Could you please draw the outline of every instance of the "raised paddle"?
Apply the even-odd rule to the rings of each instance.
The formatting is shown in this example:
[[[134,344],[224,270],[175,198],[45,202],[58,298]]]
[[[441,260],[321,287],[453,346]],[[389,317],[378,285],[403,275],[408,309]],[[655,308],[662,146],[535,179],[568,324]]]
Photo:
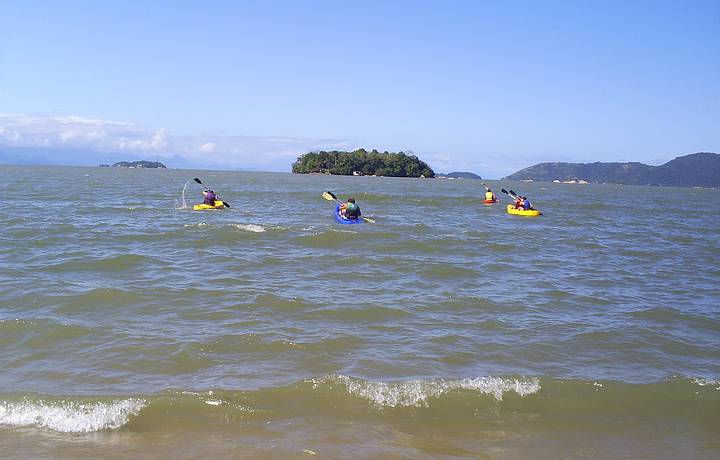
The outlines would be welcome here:
[[[511,189],[509,193],[506,189],[502,188],[501,191],[503,193],[507,195],[515,201],[519,199],[519,198]]]
[[[518,199],[520,197],[512,190],[509,191],[509,192],[503,188],[502,190],[501,188],[501,192],[509,196],[514,199]]]
[[[329,201],[334,201],[340,204],[344,203],[338,199],[336,195],[329,191],[327,191],[322,194],[323,198],[324,198]],[[370,223],[376,223],[376,221],[372,219],[366,217],[362,215],[360,215],[361,218],[366,221]]]
[[[195,182],[203,186],[207,190],[209,189],[206,185],[202,183],[202,181],[198,178],[197,177],[193,179]],[[223,200],[219,200],[217,201],[222,201],[224,206],[228,208],[232,207],[228,203]]]

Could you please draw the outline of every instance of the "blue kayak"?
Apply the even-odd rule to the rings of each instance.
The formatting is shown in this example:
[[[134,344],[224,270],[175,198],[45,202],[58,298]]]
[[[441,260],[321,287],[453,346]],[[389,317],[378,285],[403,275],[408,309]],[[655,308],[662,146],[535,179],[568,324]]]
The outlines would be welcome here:
[[[341,224],[362,224],[363,222],[364,221],[360,218],[356,219],[348,219],[341,217],[340,212],[340,205],[338,204],[335,209],[334,215],[337,222]]]

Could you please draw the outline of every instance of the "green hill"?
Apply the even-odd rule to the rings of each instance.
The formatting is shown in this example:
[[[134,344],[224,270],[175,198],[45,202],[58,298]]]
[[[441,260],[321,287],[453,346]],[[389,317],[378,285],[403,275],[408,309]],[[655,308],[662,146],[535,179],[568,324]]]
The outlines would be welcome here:
[[[373,150],[369,152],[364,149],[359,149],[353,152],[341,151],[324,151],[307,153],[300,156],[292,166],[292,172],[300,174],[317,173],[324,173],[338,175],[371,175],[395,177],[421,177],[432,178],[436,173],[424,162],[413,155],[402,152],[394,153]]]
[[[678,157],[660,166],[651,166],[636,162],[622,163],[566,163],[562,162],[540,163],[521,170],[504,178],[506,180],[562,181],[575,180],[583,180],[593,183],[612,183],[630,185],[689,186],[710,187],[720,187],[720,154],[701,152]]]

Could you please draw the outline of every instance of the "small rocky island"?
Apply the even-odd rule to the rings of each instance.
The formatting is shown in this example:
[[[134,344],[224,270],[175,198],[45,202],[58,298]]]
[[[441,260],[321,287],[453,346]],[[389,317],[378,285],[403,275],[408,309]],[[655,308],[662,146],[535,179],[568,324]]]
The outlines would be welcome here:
[[[480,176],[471,172],[466,172],[462,171],[462,172],[438,173],[435,178],[458,179],[476,179],[474,180],[482,179]]]
[[[300,155],[297,160],[292,166],[292,172],[298,174],[319,174],[342,175],[429,178],[435,177],[434,171],[423,161],[414,155],[403,152],[392,153],[373,150],[369,152],[364,149],[359,149],[351,152],[343,151],[327,151],[311,152]]]
[[[164,164],[160,162],[156,162],[141,160],[143,161],[139,161],[129,162],[124,161],[113,164],[112,167],[135,168],[167,168]],[[100,165],[102,167],[106,165]]]

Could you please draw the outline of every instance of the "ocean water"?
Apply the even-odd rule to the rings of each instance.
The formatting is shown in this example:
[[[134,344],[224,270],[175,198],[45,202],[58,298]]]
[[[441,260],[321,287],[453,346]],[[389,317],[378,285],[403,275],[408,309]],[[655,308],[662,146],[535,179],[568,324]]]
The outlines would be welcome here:
[[[485,206],[479,181],[314,176],[268,173],[92,168],[0,166],[0,455],[13,458],[500,458],[720,458],[720,190],[488,181],[504,204]],[[320,196],[324,190],[356,198],[364,213],[378,223],[346,226],[333,222],[333,204]],[[528,196],[544,214],[536,219],[507,215],[502,187]],[[232,206],[228,209],[198,212],[190,208],[202,198],[193,177],[199,177]]]

